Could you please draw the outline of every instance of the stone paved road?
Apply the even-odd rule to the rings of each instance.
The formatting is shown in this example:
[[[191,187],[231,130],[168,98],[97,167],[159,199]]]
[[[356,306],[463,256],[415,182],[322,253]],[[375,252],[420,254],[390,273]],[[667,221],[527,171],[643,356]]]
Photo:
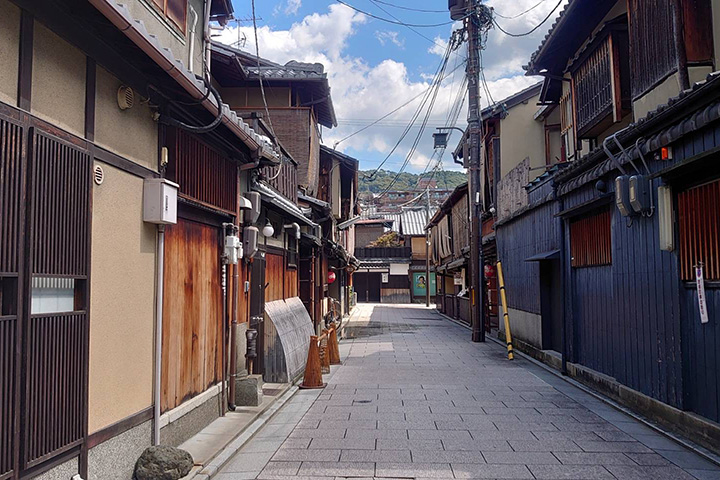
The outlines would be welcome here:
[[[720,479],[720,469],[711,463],[540,368],[524,360],[506,361],[504,350],[495,343],[471,344],[469,331],[446,320],[432,310],[414,306],[360,305],[360,312],[346,332],[352,337],[342,342],[344,364],[334,371],[324,391],[299,391],[261,431],[214,477],[220,480],[263,479],[399,478],[554,479],[654,479],[659,480]]]

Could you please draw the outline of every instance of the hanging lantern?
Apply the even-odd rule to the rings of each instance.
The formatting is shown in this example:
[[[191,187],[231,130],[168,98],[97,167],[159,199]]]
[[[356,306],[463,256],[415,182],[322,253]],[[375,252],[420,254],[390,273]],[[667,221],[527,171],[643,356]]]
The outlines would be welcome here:
[[[328,284],[332,284],[336,279],[336,275],[334,271],[329,271],[328,274],[327,278],[328,280]]]
[[[484,268],[484,272],[485,278],[493,278],[495,275],[495,271],[494,266],[490,265],[485,265]]]

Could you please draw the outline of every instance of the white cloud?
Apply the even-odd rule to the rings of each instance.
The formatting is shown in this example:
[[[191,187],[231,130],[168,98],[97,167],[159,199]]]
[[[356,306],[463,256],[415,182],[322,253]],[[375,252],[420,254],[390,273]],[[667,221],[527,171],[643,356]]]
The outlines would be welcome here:
[[[440,36],[434,37],[434,43],[428,50],[428,52],[439,56],[443,57],[447,49],[448,44],[448,40],[445,39]]]
[[[432,81],[432,72],[418,72],[419,79],[412,79],[405,64],[390,57],[373,65],[359,57],[349,55],[346,50],[349,39],[368,21],[368,17],[339,4],[331,4],[325,12],[308,15],[285,30],[278,30],[264,25],[257,30],[261,56],[277,63],[285,63],[291,60],[323,64],[328,75],[339,127],[323,131],[323,142],[330,146],[428,89]],[[361,168],[372,168],[374,164],[363,163],[364,156],[375,159],[385,157],[393,147],[422,99],[418,98],[403,109],[372,127],[339,144],[339,150],[352,149],[361,162]],[[489,48],[484,55],[488,86],[495,100],[500,100],[534,83],[538,79],[525,77],[520,67],[529,56],[530,47],[516,49],[507,44],[501,53]],[[451,59],[447,70],[458,67],[457,71],[446,79],[439,90],[434,109],[416,152],[410,160],[408,169],[415,172],[424,170],[433,153],[431,135],[436,126],[443,126],[455,98],[462,98],[465,106],[466,92],[458,92],[464,70],[462,63],[466,51],[461,47]],[[398,147],[384,168],[395,170],[402,165],[418,131],[422,116],[412,130]],[[244,34],[247,39],[244,49],[255,54],[253,27],[227,27],[220,37],[220,41],[231,44]],[[446,41],[439,35],[428,51],[440,55],[444,54]],[[390,42],[396,45],[402,39],[394,32],[378,36],[378,41]],[[456,170],[461,168],[452,162],[450,152],[446,152],[442,168]],[[466,123],[466,105],[459,116],[458,126],[463,127]],[[452,146],[458,139],[457,132],[450,140]],[[488,103],[483,93],[483,106]],[[531,2],[527,0],[518,0],[523,4]]]
[[[286,15],[296,15],[299,9],[302,5],[302,0],[287,0],[283,7],[282,3],[276,6],[273,12],[274,15],[278,15],[281,11]]]
[[[394,31],[375,31],[375,37],[383,47],[389,42],[395,45],[401,49],[404,49],[405,43],[404,39],[400,38],[398,32]]]

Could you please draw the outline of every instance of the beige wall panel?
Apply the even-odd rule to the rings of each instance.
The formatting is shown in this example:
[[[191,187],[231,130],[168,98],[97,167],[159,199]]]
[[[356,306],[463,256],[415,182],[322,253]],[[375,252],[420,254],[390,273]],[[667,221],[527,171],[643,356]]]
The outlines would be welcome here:
[[[86,69],[86,58],[84,54],[36,21],[34,27],[31,112],[39,117],[44,119],[79,136],[84,136],[85,85]]]
[[[500,156],[501,160],[501,177],[505,177],[511,170],[526,158],[530,158],[530,167],[541,166],[545,164],[545,141],[544,126],[542,122],[537,121],[533,118],[538,108],[537,103],[539,99],[539,95],[531,98],[526,102],[510,108],[507,117],[501,120],[500,132],[501,144]]]
[[[158,144],[158,125],[152,118],[152,112],[146,104],[142,104],[137,94],[134,107],[123,111],[117,105],[117,90],[123,83],[99,66],[97,72],[96,107],[95,142],[100,145],[116,153],[153,170],[157,170]]]
[[[13,105],[17,104],[19,41],[20,9],[6,0],[0,0],[0,32],[0,58],[3,59],[3,65],[0,69],[0,101]]]
[[[105,171],[105,181],[101,186],[94,186],[93,199],[91,295],[89,397],[89,432],[94,432],[152,405],[153,367],[156,228],[142,221],[142,198],[143,180],[108,165],[101,164]]]
[[[202,42],[203,20],[203,0],[190,0],[187,12],[187,25],[184,33],[168,20],[152,6],[152,0],[129,0],[122,3],[128,8],[133,18],[142,21],[147,31],[151,34],[156,36],[163,47],[168,48],[172,51],[174,57],[182,61],[186,68],[189,68],[190,50],[190,39],[193,22],[195,18],[192,13],[193,9],[198,15],[193,44],[195,44],[193,55],[194,59],[193,72],[201,75],[203,56]]]

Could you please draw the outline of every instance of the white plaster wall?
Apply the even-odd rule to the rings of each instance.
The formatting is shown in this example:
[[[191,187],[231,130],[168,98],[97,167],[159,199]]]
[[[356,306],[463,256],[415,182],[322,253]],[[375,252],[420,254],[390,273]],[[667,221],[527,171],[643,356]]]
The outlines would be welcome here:
[[[545,161],[545,149],[544,124],[533,119],[538,108],[537,103],[539,99],[539,94],[527,101],[509,109],[507,117],[501,120],[500,131],[501,148],[500,153],[500,168],[501,178],[506,176],[515,166],[521,163],[524,159],[528,158],[531,167],[544,165]]]
[[[84,136],[85,102],[86,56],[40,23],[35,21],[34,28],[31,113],[79,136]]]
[[[509,308],[508,310],[511,336],[515,339],[520,340],[537,348],[541,348],[542,336],[542,324],[540,315],[520,310]],[[505,327],[504,322],[501,318],[500,323],[500,331],[505,332]]]
[[[19,48],[20,9],[7,0],[0,0],[0,39],[0,57],[4,63],[0,69],[0,101],[13,105],[17,104]]]

